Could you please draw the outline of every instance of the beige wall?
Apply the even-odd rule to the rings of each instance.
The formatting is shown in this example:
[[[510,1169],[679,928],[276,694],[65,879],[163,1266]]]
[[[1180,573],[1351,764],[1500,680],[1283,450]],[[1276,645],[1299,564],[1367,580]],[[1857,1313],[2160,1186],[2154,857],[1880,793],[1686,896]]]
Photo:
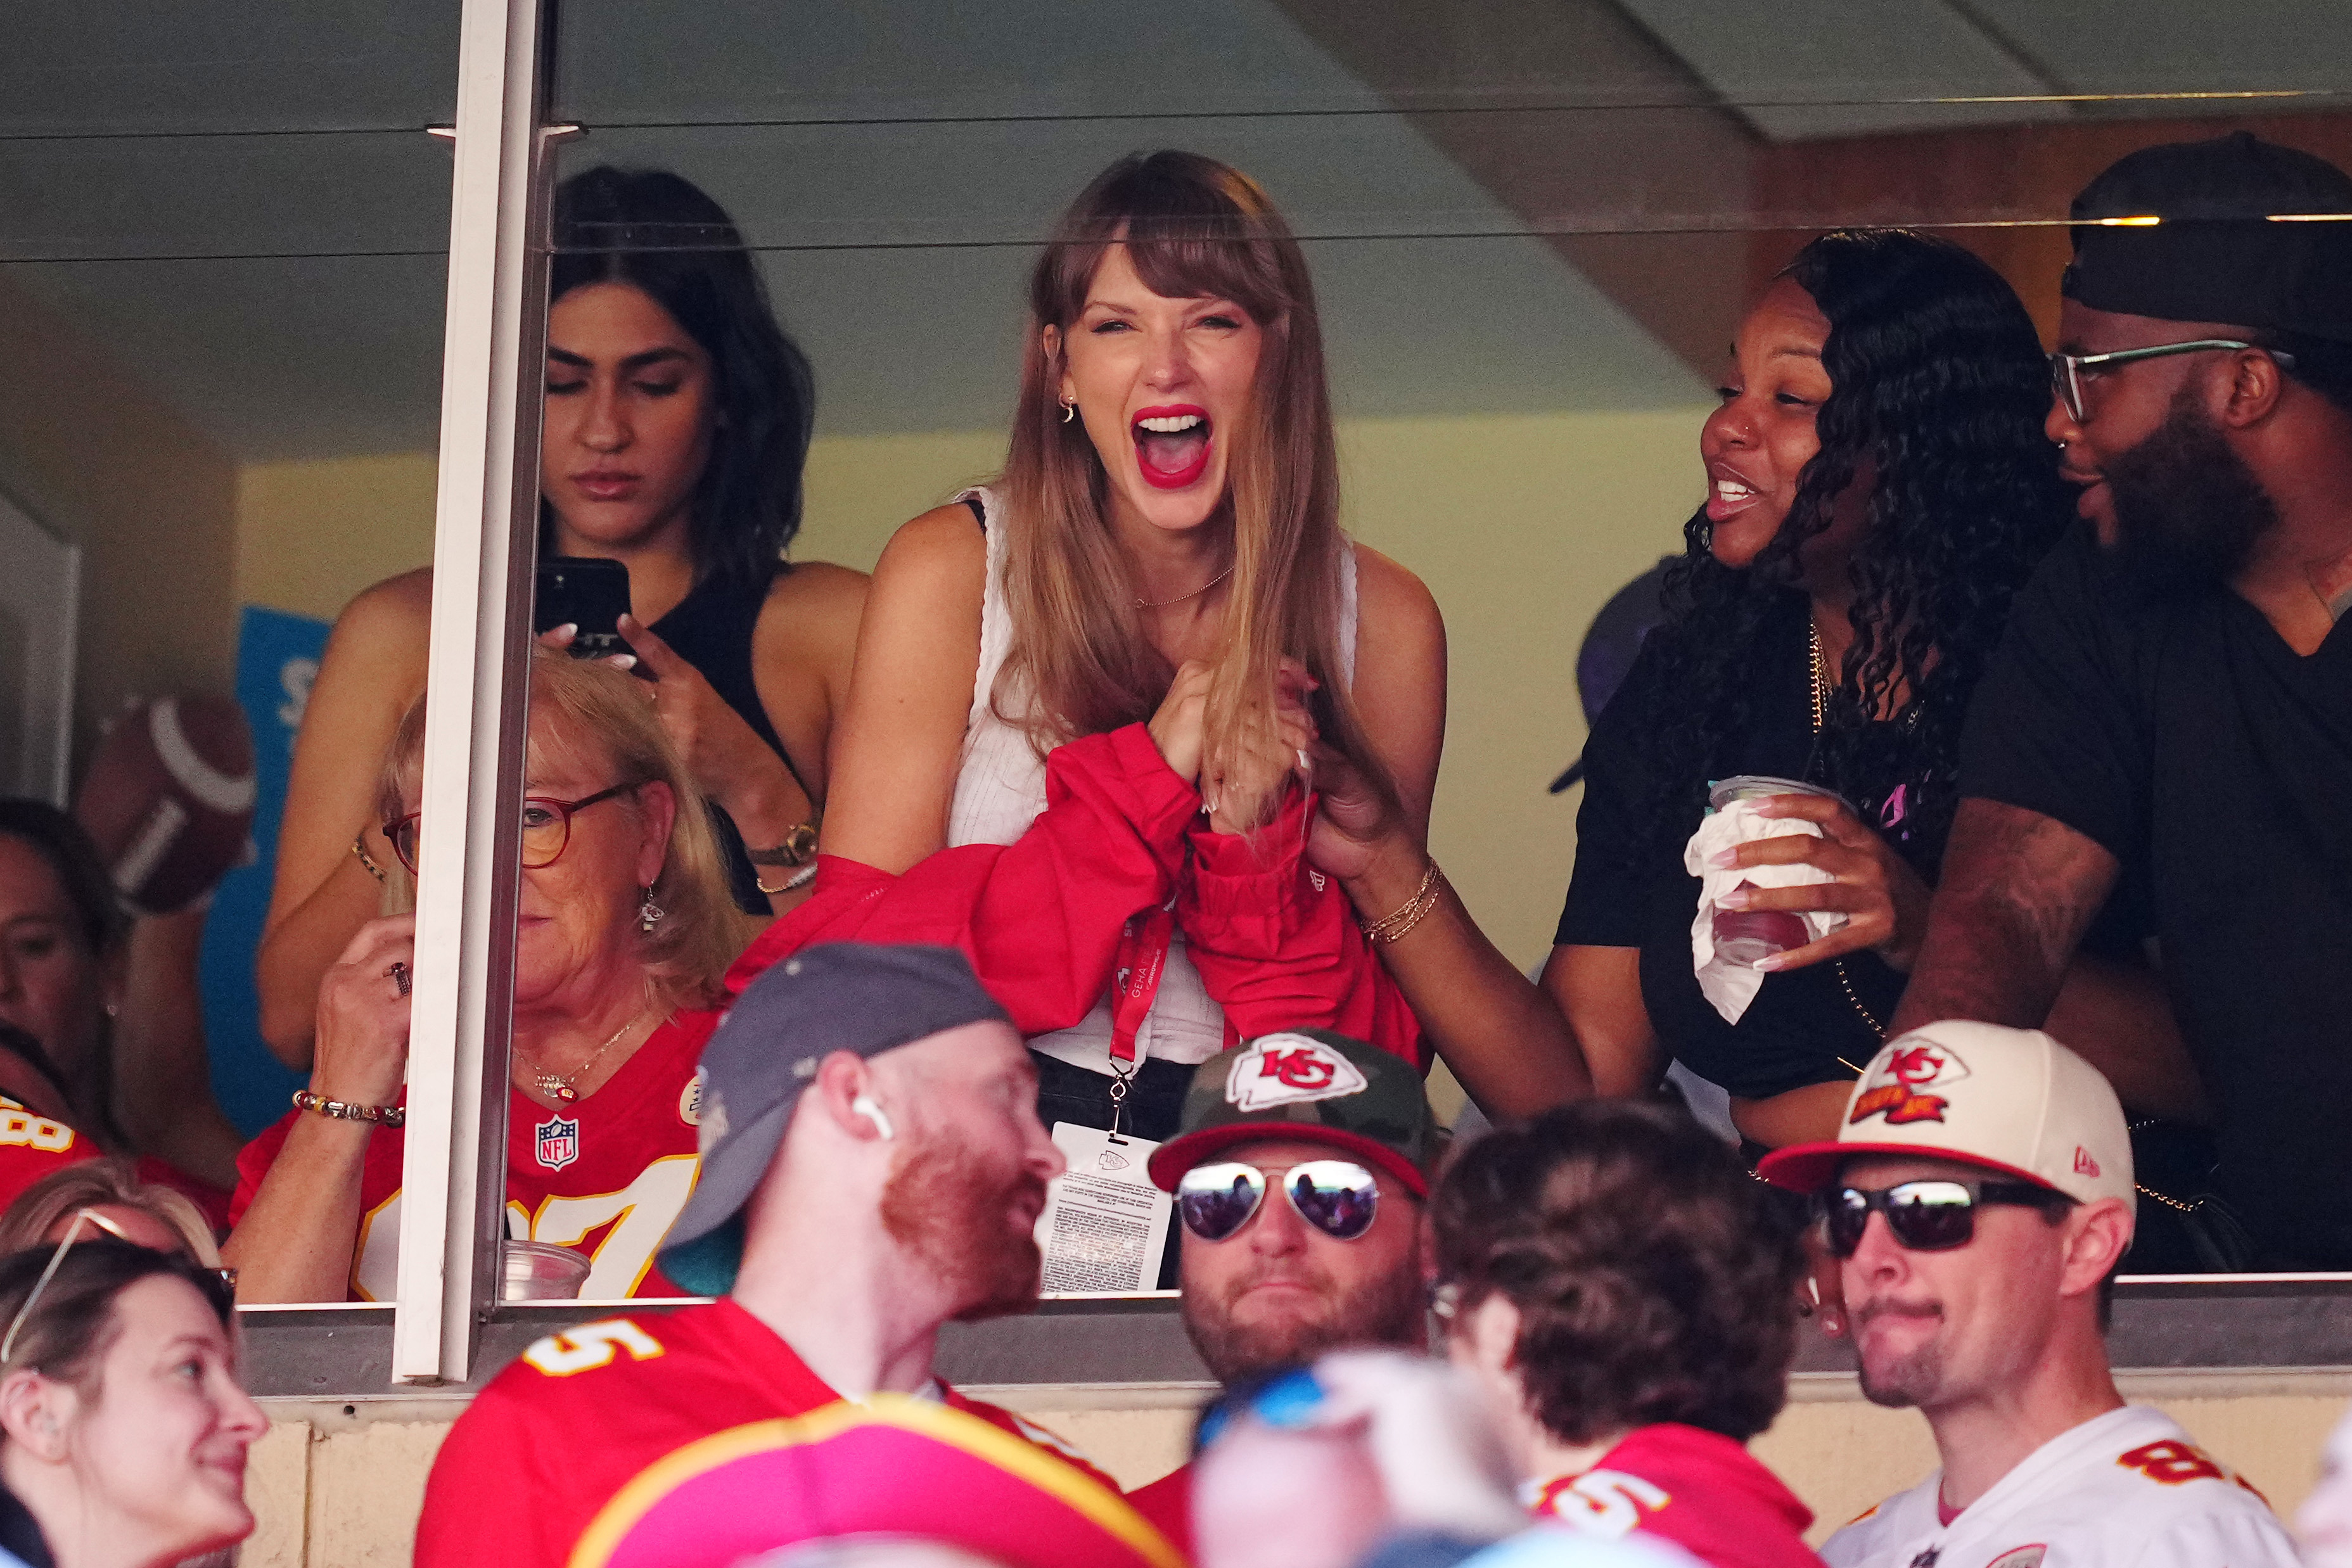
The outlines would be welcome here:
[[[415,453],[329,460],[246,465],[237,474],[236,583],[237,601],[330,621],[361,588],[425,563],[430,559],[437,466],[432,453]]]
[[[409,1560],[416,1515],[433,1454],[460,1406],[447,1402],[376,1402],[358,1406],[274,1400],[272,1431],[253,1455],[247,1486],[260,1525],[243,1554],[244,1568],[392,1568]],[[2179,1374],[2124,1380],[2126,1397],[2165,1408],[2221,1461],[2242,1472],[2289,1519],[2316,1479],[2321,1444],[2344,1410],[2352,1375],[2328,1373],[2260,1378],[2231,1374]],[[1802,1376],[1778,1424],[1756,1442],[1757,1452],[1815,1511],[1814,1543],[1863,1510],[1920,1479],[1937,1462],[1925,1423],[1913,1412],[1881,1409],[1860,1400],[1849,1377]],[[1124,1486],[1153,1480],[1181,1461],[1199,1391],[1162,1388],[971,1389],[972,1394],[1020,1410],[1078,1447]]]
[[[233,678],[236,599],[232,590],[236,471],[228,458],[122,363],[33,297],[0,279],[0,485],[49,531],[82,547],[83,573],[77,649],[77,755],[87,750],[99,723],[130,696],[195,690],[227,695]]]

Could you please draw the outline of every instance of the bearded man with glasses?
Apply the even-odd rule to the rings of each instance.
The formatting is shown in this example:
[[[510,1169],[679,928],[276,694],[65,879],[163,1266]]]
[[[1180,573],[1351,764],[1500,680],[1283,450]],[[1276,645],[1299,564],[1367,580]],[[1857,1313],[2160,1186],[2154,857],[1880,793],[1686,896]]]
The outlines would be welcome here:
[[[1173,1194],[1181,1228],[1181,1276],[1184,1328],[1209,1371],[1227,1388],[1276,1369],[1307,1364],[1329,1349],[1376,1346],[1423,1349],[1427,1343],[1428,1270],[1424,1260],[1423,1215],[1441,1135],[1417,1070],[1402,1058],[1333,1031],[1308,1030],[1266,1035],[1206,1061],[1194,1071],[1176,1134],[1151,1154],[1148,1170],[1158,1186]],[[1132,1506],[1190,1552],[1191,1466],[1129,1494]]]
[[[1954,1020],[1891,1040],[1854,1085],[1835,1141],[1783,1147],[1758,1166],[1766,1181],[1818,1197],[1866,1397],[1882,1406],[1917,1407],[1928,1421],[1943,1464],[1936,1474],[1846,1525],[1822,1550],[1830,1568],[2095,1568],[2104,1563],[2154,1568],[2289,1568],[2298,1561],[2291,1540],[2263,1500],[2158,1409],[2124,1404],[2110,1370],[2105,1336],[2111,1280],[2131,1240],[2137,1207],[2130,1143],[2119,1101],[2099,1071],[2044,1033]]]
[[[2352,955],[2352,177],[2319,158],[2242,134],[2145,149],[2109,167],[2075,201],[2047,430],[2088,527],[2056,549],[2017,598],[2003,643],[1979,685],[1961,747],[1958,808],[1920,952],[1893,1030],[1959,1017],[2028,1028],[2043,1024],[2078,941],[2114,889],[2145,889],[2185,1042],[2220,1113],[2213,1154],[2171,1181],[2173,1246],[2142,1244],[2136,1270],[2352,1268],[2352,1019],[2340,996]]]

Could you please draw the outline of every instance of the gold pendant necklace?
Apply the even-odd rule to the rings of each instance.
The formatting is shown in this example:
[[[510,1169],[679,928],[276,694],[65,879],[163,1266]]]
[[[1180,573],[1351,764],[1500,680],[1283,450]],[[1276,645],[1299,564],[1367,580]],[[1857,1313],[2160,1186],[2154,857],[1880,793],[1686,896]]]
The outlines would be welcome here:
[[[613,1035],[568,1074],[559,1075],[541,1070],[534,1071],[534,1083],[541,1092],[564,1103],[575,1103],[582,1097],[574,1085],[614,1045],[647,1014],[646,1009],[632,1017]]]

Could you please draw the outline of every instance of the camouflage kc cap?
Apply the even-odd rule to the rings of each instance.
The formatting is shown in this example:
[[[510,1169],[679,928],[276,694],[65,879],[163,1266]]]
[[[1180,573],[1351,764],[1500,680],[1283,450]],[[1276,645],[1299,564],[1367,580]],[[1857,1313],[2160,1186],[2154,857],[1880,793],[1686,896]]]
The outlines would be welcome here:
[[[1438,1146],[1438,1127],[1416,1069],[1402,1058],[1333,1031],[1308,1030],[1265,1035],[1207,1060],[1196,1070],[1181,1112],[1179,1134],[1152,1154],[1148,1169],[1156,1186],[1171,1193],[1184,1173],[1234,1145],[1266,1138],[1326,1144],[1368,1162],[1403,1183],[1416,1197],[1425,1197]]]

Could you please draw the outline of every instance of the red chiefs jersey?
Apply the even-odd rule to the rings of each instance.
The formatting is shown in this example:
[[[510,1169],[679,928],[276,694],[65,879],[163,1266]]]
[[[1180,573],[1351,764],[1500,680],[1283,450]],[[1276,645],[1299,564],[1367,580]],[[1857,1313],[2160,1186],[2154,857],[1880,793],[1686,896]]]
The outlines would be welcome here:
[[[794,1418],[826,1410],[852,1417],[863,1406],[841,1400],[772,1330],[729,1297],[707,1305],[591,1322],[538,1341],[481,1392],[445,1440],[431,1472],[416,1539],[415,1568],[636,1568],[642,1564],[719,1568],[826,1531],[812,1528],[807,1500],[761,1487],[761,1463],[792,1439]],[[1120,1501],[1115,1485],[1037,1427],[941,1386],[943,1404],[1017,1438],[1029,1489],[1059,1490],[1076,1500],[1065,1528],[1097,1531],[1095,1561],[1177,1563],[1175,1552]],[[902,1476],[871,1473],[834,1478],[837,1492],[853,1481],[885,1491]],[[902,1500],[910,1511],[979,1501],[909,1494]]]
[[[1189,1558],[1194,1555],[1191,1517],[1192,1468],[1189,1462],[1167,1475],[1127,1494],[1130,1505]]]
[[[15,1100],[0,1094],[0,1209],[5,1209],[31,1185],[55,1171],[98,1156],[101,1152],[90,1139],[65,1124],[37,1115]]]
[[[1821,1561],[1801,1538],[1812,1513],[1745,1446],[1721,1435],[1681,1424],[1661,1423],[1633,1430],[1590,1469],[1542,1482],[1532,1510],[1538,1517],[1559,1521],[1583,1531],[1617,1539],[1633,1531],[1671,1541],[1712,1568],[1822,1568]]]
[[[576,1248],[593,1260],[582,1299],[684,1295],[655,1266],[656,1252],[688,1198],[698,1176],[698,1053],[720,1017],[717,1011],[682,1010],[667,1019],[604,1085],[584,1099],[553,1111],[510,1091],[507,1189],[509,1236]],[[362,1214],[352,1277],[352,1300],[388,1301],[394,1298],[404,1140],[400,1130],[378,1127],[369,1143],[362,1176]],[[230,1211],[232,1223],[241,1219],[299,1115],[298,1110],[266,1130],[238,1156],[239,1186]]]

